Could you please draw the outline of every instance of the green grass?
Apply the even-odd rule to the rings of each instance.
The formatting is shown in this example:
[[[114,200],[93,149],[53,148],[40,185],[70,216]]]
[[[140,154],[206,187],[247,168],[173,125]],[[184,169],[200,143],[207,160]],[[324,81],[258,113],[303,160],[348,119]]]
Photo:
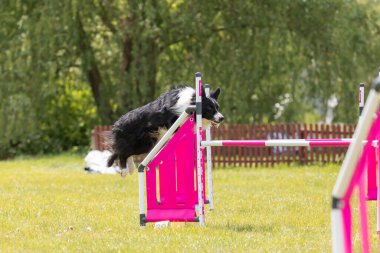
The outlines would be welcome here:
[[[330,219],[331,192],[339,169],[339,165],[299,167],[282,166],[275,168],[264,168],[256,169],[236,168],[218,169],[214,170],[215,211],[206,211],[206,227],[202,228],[190,223],[178,228],[154,229],[152,223],[144,230],[139,229],[138,212],[138,191],[136,174],[123,179],[116,175],[88,175],[83,172],[84,163],[82,157],[75,155],[61,155],[36,158],[22,158],[11,161],[0,162],[0,252],[7,252],[149,252],[153,251],[172,252],[331,252]],[[371,203],[371,235],[374,240],[375,204]],[[355,241],[358,245],[359,236],[355,235]]]

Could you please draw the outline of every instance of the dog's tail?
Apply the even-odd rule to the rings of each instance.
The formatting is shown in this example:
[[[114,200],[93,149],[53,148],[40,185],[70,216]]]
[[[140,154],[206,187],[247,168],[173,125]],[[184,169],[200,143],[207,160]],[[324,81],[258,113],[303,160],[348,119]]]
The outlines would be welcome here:
[[[111,167],[116,159],[118,158],[118,154],[115,153],[113,154],[108,158],[107,165],[109,167]]]

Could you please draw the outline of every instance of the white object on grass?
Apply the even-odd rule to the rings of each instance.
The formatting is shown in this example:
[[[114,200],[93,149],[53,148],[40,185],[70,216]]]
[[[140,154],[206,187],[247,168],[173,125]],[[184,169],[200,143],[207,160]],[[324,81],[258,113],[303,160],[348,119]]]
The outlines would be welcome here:
[[[105,174],[116,174],[120,173],[120,167],[116,166],[107,167],[107,161],[110,156],[111,156],[111,152],[109,151],[104,151],[92,150],[94,151],[90,151],[84,159],[87,165],[85,170],[90,173]]]

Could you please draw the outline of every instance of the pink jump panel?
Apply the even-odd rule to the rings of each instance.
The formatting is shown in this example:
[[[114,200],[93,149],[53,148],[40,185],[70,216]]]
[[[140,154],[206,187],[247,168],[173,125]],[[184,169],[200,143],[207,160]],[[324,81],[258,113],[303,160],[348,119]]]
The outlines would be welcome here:
[[[181,126],[173,136],[153,159],[146,167],[146,191],[147,203],[146,222],[154,222],[167,220],[172,221],[195,221],[196,215],[195,206],[198,201],[196,182],[195,165],[195,160],[196,154],[195,149],[196,141],[194,130],[194,117],[190,116],[188,120]],[[203,169],[205,165],[202,163]]]

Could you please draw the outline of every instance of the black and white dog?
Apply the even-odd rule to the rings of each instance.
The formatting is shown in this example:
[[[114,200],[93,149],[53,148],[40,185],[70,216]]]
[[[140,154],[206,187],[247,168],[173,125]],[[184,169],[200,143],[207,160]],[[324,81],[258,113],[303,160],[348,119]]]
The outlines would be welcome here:
[[[180,114],[185,111],[188,106],[195,105],[195,90],[190,87],[182,87],[178,88],[174,88],[163,94],[154,101],[144,106],[135,109],[124,115],[114,123],[109,139],[110,148],[113,154],[108,158],[108,166],[111,166],[117,158],[121,169],[121,175],[124,176],[128,173],[131,174],[135,168],[133,160],[133,155],[143,154],[149,152],[172,124],[176,121]],[[202,110],[203,126],[211,125],[217,125],[223,121],[224,117],[219,111],[219,105],[217,101],[221,91],[219,87],[206,98],[204,89],[202,92]]]

